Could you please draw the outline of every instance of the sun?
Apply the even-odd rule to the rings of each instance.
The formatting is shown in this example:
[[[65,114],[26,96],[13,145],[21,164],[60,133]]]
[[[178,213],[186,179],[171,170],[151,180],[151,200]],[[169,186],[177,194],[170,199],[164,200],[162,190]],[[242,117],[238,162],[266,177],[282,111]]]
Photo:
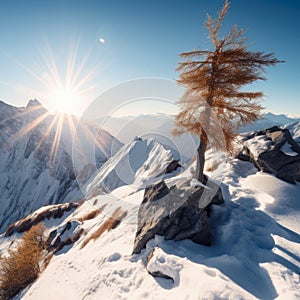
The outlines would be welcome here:
[[[37,70],[23,66],[28,72],[40,82],[40,88],[37,90],[32,89],[41,100],[50,113],[59,113],[81,115],[91,99],[94,99],[95,87],[92,83],[95,78],[98,74],[98,65],[92,65],[87,66],[89,58],[88,53],[82,52],[79,60],[78,57],[78,50],[79,44],[76,43],[71,47],[69,52],[62,59],[57,53],[56,56],[49,45],[41,53],[41,63],[37,63]]]
[[[79,113],[80,109],[80,104],[84,101],[84,97],[73,87],[69,87],[64,85],[54,86],[49,93],[48,99],[52,108],[54,112],[54,113],[77,114]]]

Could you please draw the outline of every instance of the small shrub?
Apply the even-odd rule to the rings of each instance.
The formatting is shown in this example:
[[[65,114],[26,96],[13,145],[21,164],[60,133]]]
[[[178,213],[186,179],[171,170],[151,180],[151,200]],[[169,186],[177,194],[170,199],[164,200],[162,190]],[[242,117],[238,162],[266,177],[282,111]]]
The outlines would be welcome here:
[[[14,249],[8,250],[8,255],[2,255],[0,258],[0,299],[6,300],[11,298],[17,294],[24,288],[33,282],[38,276],[40,272],[40,261],[42,257],[44,225],[40,224],[32,227],[29,231],[25,232],[19,245]]]

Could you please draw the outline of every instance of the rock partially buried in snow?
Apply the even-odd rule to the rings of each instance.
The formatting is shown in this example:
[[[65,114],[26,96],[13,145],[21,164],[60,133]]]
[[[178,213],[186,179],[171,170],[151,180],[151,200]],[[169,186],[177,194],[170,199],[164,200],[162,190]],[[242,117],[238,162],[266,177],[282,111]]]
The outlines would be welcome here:
[[[211,245],[211,234],[208,222],[208,212],[210,204],[219,204],[224,202],[219,186],[211,181],[207,181],[208,190],[201,187],[194,188],[191,194],[191,189],[190,182],[184,181],[175,186],[168,188],[163,180],[157,184],[150,186],[145,189],[144,198],[138,212],[138,226],[133,249],[134,254],[140,253],[150,239],[152,239],[156,234],[164,236],[166,240],[177,240],[190,239],[198,244]]]
[[[264,130],[256,132],[244,138],[244,149],[238,154],[237,158],[244,160],[253,161],[256,167],[262,171],[273,174],[280,179],[290,183],[300,182],[300,147],[291,135],[289,129],[282,129],[276,126]]]
[[[165,171],[165,174],[171,173],[181,167],[180,163],[179,165],[179,160],[172,160],[167,167]]]
[[[65,246],[70,245],[76,242],[80,237],[83,232],[83,230],[80,226],[80,222],[76,220],[72,220],[74,221],[69,221],[51,232],[46,242],[46,246],[49,252],[50,251],[51,251],[55,253],[64,248]]]
[[[182,266],[177,263],[176,260],[172,259],[172,255],[168,255],[162,251],[162,249],[155,247],[150,253],[148,256],[147,261],[146,269],[153,277],[157,277],[171,280],[174,284],[178,284],[179,282],[179,271],[181,270]]]

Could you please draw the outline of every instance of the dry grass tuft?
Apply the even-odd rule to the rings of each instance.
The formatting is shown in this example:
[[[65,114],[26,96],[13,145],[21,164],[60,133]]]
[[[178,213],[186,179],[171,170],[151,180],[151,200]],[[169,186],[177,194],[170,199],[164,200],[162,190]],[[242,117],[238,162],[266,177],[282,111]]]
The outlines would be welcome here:
[[[99,208],[95,210],[91,211],[85,215],[81,217],[80,216],[77,220],[81,222],[88,220],[90,220],[96,217],[97,216],[103,211],[107,204],[105,204]]]
[[[119,206],[113,213],[111,217],[108,218],[105,222],[100,225],[100,227],[84,240],[81,246],[81,249],[85,247],[91,240],[95,240],[99,238],[105,231],[109,231],[116,228],[126,216],[127,215],[127,211],[122,211],[122,210]]]

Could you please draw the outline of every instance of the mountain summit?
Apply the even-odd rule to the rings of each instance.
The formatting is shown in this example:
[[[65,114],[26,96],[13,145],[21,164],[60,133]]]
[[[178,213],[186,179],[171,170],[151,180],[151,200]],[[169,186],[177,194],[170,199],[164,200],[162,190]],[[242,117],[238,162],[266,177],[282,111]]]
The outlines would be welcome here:
[[[26,106],[26,108],[40,106],[38,107],[43,107],[43,106],[35,97],[33,100],[29,100]]]

